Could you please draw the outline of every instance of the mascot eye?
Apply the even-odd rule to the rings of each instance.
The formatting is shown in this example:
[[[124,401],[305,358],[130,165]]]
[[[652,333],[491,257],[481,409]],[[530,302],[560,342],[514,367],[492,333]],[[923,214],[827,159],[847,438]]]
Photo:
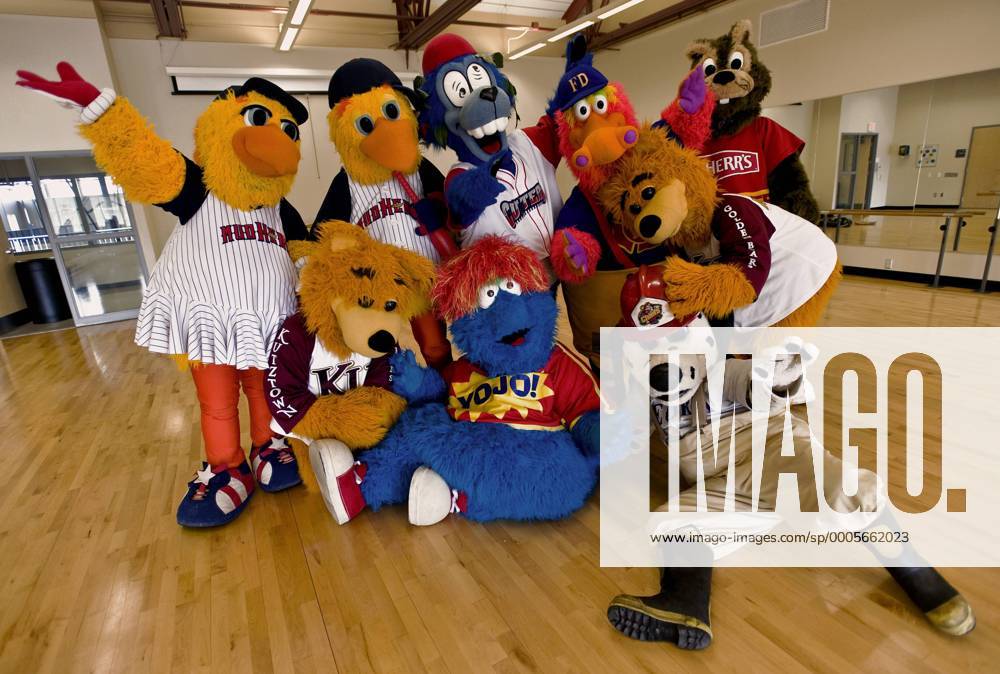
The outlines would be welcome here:
[[[581,101],[575,106],[574,111],[575,116],[578,121],[585,121],[589,117],[591,110],[589,104],[585,101]]]
[[[637,204],[633,204],[629,206],[629,212],[633,214],[633,215],[637,215],[642,211],[642,207]]]
[[[702,64],[703,70],[706,77],[713,75],[718,69],[716,65],[715,60],[711,58],[705,58]]]
[[[294,123],[287,120],[282,120],[280,125],[282,130],[291,140],[296,141],[299,139],[299,127]]]
[[[451,103],[456,107],[463,107],[465,99],[471,94],[471,88],[467,79],[461,72],[455,71],[451,71],[444,75],[443,83],[443,87],[445,94]]]
[[[478,295],[478,303],[480,308],[485,309],[489,308],[494,303],[499,292],[499,288],[497,284],[489,284],[480,288]]]
[[[374,129],[374,123],[372,119],[369,115],[362,115],[355,119],[355,128],[364,136],[368,136]]]
[[[519,283],[511,279],[501,279],[499,282],[500,289],[506,292],[516,295],[521,295],[522,289]]]
[[[742,54],[739,52],[735,52],[730,56],[729,63],[729,68],[736,70],[740,69],[742,67],[744,60]]]
[[[246,106],[242,111],[242,115],[247,126],[264,126],[271,118],[271,112],[265,107],[258,105]]]
[[[384,307],[385,312],[393,312],[397,307],[397,302],[394,300],[390,300],[385,302]]]
[[[400,114],[400,109],[395,101],[387,101],[382,107],[382,112],[386,119],[391,120],[395,120],[399,118]]]
[[[593,109],[598,113],[603,114],[608,110],[608,105],[607,98],[603,95],[599,95],[594,98],[593,105]]]
[[[641,192],[641,197],[645,200],[650,200],[656,195],[656,191],[655,187],[651,186],[646,186]]]
[[[472,63],[467,70],[468,80],[473,90],[493,85],[486,69],[481,64]]]

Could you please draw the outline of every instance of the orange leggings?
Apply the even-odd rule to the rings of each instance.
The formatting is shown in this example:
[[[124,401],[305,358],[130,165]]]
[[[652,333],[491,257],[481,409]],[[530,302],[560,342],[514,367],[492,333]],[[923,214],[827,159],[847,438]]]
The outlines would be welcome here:
[[[192,364],[191,369],[201,409],[201,423],[207,461],[213,465],[237,466],[245,459],[240,440],[239,405],[240,387],[246,396],[249,408],[252,444],[259,445],[268,442],[272,435],[270,428],[271,415],[267,403],[264,388],[264,371],[259,369],[236,370],[235,366],[207,364]]]

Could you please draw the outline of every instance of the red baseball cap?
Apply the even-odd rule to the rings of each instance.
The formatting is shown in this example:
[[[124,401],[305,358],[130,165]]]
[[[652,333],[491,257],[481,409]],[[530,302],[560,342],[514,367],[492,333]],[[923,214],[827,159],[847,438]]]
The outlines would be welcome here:
[[[427,44],[422,59],[422,69],[425,76],[445,63],[464,56],[476,54],[475,50],[466,39],[458,35],[450,33],[444,33],[437,36]]]

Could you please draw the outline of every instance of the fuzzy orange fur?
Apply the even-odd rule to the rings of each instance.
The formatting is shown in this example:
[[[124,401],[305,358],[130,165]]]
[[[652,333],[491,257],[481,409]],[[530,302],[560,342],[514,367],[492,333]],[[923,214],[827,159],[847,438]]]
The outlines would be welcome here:
[[[295,432],[306,437],[338,439],[352,449],[368,448],[379,443],[406,407],[405,399],[383,388],[363,386],[339,395],[321,396],[315,401],[295,427]]]
[[[281,119],[293,120],[292,114],[282,105],[256,92],[250,92],[243,96],[226,98],[213,101],[199,117],[195,127],[195,150],[193,160],[203,168],[205,185],[214,195],[225,203],[239,210],[249,210],[261,206],[274,206],[289,192],[294,181],[295,174],[272,177],[260,176],[249,170],[237,156],[232,140],[235,133],[246,126],[240,112],[246,105],[257,104],[268,108],[272,114],[269,124],[279,124]],[[295,141],[297,147],[301,141]]]
[[[629,204],[642,204],[639,194],[648,184],[658,188],[675,178],[684,183],[688,212],[679,232],[664,242],[670,245],[698,248],[710,241],[712,216],[718,200],[716,182],[704,162],[695,152],[678,146],[661,131],[646,124],[640,130],[639,139],[635,146],[613,165],[614,171],[598,190],[598,199],[614,225],[621,227],[628,236],[637,241],[642,240],[638,233],[634,216],[628,209]],[[632,186],[633,178],[644,173],[652,173],[651,179]]]
[[[838,262],[834,270],[816,294],[786,317],[774,324],[774,327],[812,327],[817,326],[832,296],[842,279],[843,272],[842,265]]]
[[[580,169],[569,160],[579,148],[570,139],[573,130],[582,125],[575,117],[572,110],[562,111],[558,109],[555,113],[560,154],[567,161],[567,165],[582,187],[592,194],[614,171],[615,163],[608,165],[595,165]],[[608,115],[617,112],[623,115],[626,125],[639,127],[632,105],[620,83],[611,82],[604,88],[587,97],[590,102],[594,96],[605,95],[608,100]]]
[[[98,166],[112,177],[122,188],[130,201],[148,204],[164,203],[177,196],[183,185],[185,173],[185,162],[181,154],[175,151],[169,142],[157,136],[153,127],[124,96],[118,96],[110,108],[92,124],[79,126],[80,133],[91,143],[95,160]]]
[[[388,101],[393,100],[397,102],[400,110],[399,120],[408,123],[412,129],[412,143],[415,148],[418,144],[417,127],[417,119],[409,101],[405,96],[386,84],[370,91],[356,95],[342,101],[329,111],[327,118],[329,129],[330,139],[334,144],[346,170],[353,180],[359,183],[369,185],[384,183],[392,179],[392,171],[379,165],[366,156],[360,147],[360,143],[364,138],[355,127],[354,119],[363,114],[369,114],[374,122],[384,117],[381,107]],[[409,174],[416,171],[421,157],[418,151],[413,167],[403,172]]]
[[[702,312],[711,318],[723,318],[735,309],[751,303],[756,299],[756,292],[739,267],[728,264],[701,265],[689,262],[677,257],[672,257],[665,260],[663,276],[665,286],[664,291],[672,312],[678,316],[687,316]]]
[[[296,251],[309,256],[300,276],[300,307],[309,331],[317,335],[327,349],[342,358],[357,350],[349,346],[354,340],[342,331],[334,307],[341,303],[356,310],[370,312],[374,322],[382,312],[386,301],[393,300],[397,303],[396,313],[406,320],[426,311],[430,307],[428,298],[434,275],[434,264],[422,256],[391,245],[375,241],[361,228],[346,222],[330,220],[319,224],[319,241],[299,245]],[[362,309],[358,301],[371,301],[370,307]],[[371,276],[354,272],[363,269],[372,270]]]

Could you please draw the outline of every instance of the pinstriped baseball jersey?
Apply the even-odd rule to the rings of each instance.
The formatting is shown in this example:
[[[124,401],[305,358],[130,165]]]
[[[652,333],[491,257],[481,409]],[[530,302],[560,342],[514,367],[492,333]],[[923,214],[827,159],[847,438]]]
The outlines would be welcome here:
[[[522,130],[506,134],[512,155],[514,172],[502,167],[495,175],[505,189],[477,220],[459,233],[463,248],[488,235],[514,236],[518,242],[528,247],[543,261],[547,261],[550,253],[554,224],[563,202],[556,181],[555,168]],[[473,168],[472,164],[460,163],[454,168],[467,170]]]
[[[268,352],[275,333],[286,316],[294,312],[296,273],[287,252],[281,205],[242,211],[227,205],[202,187],[200,192],[187,183],[201,182],[201,171],[190,164],[185,188],[178,198],[162,207],[179,215],[181,222],[173,231],[150,276],[137,322],[135,343],[157,353],[188,355],[189,359],[212,364],[233,365],[240,369],[266,368]]]
[[[406,190],[394,179],[378,184],[368,185],[357,183],[348,176],[348,182],[351,200],[351,221],[365,229],[372,238],[422,255],[436,264],[440,263],[440,256],[428,237],[417,234],[416,229],[421,225],[411,214],[410,208],[412,201]],[[419,171],[404,177],[414,195],[423,196],[424,188]]]

